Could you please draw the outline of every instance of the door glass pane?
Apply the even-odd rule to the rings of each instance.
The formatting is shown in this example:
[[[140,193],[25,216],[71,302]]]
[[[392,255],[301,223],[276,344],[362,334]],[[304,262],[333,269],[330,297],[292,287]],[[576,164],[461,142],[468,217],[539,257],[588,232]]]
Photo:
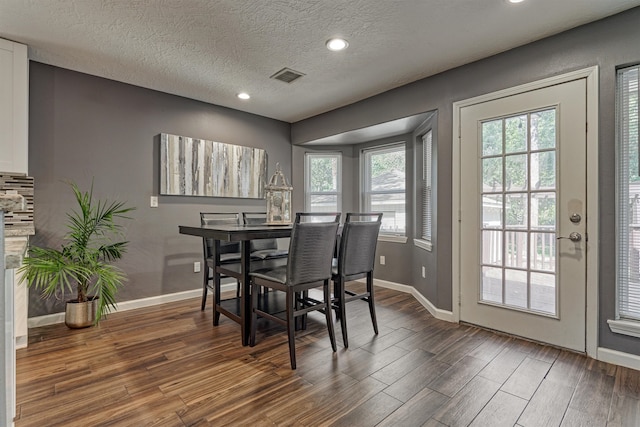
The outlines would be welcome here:
[[[506,194],[505,200],[506,226],[510,228],[527,228],[528,210],[528,195],[525,193],[516,193],[514,194]]]
[[[547,110],[531,113],[531,149],[534,150],[556,148],[556,108]]]
[[[502,182],[502,157],[496,157],[492,158],[487,158],[482,160],[482,165],[483,185],[482,192],[491,192],[502,191],[503,187]]]
[[[551,231],[555,230],[556,220],[556,197],[555,193],[543,193],[531,193],[531,229],[541,229]]]
[[[527,145],[527,115],[520,115],[522,116],[513,117],[505,119],[505,153],[521,152],[526,151]]]
[[[505,157],[505,184],[507,189],[513,191],[521,191],[527,189],[527,157],[526,153],[521,155],[511,155]]]
[[[556,284],[555,282],[556,276],[553,274],[535,273],[531,272],[531,309],[554,315],[556,311]]]
[[[531,180],[533,189],[538,189],[542,190],[549,189],[554,189],[556,184],[555,181],[556,170],[555,159],[555,151],[548,151],[546,152],[532,153],[530,162],[531,164],[530,168]]]
[[[483,244],[482,251],[482,264],[502,266],[502,240],[503,232],[498,230],[483,230],[483,236],[482,240]]]
[[[555,315],[557,296],[556,275],[556,226],[557,202],[555,109],[547,109],[489,121],[482,124],[482,155],[480,159],[482,170],[482,186],[481,261],[482,275],[479,296],[481,301],[529,311],[535,314]]]
[[[505,269],[505,304],[522,308],[527,308],[527,271]]]
[[[502,193],[497,195],[483,195],[482,220],[483,228],[502,228],[503,197]]]
[[[530,238],[531,245],[530,254],[530,268],[536,270],[542,270],[552,272],[556,271],[556,233],[547,233],[537,232],[535,233],[531,233]]]
[[[482,289],[481,300],[491,302],[502,303],[502,268],[482,267]]]
[[[502,120],[496,120],[494,121],[484,122],[482,125],[482,150],[483,156],[502,154]]]
[[[505,266],[523,268],[527,268],[528,256],[527,232],[521,232],[507,231],[505,234]]]

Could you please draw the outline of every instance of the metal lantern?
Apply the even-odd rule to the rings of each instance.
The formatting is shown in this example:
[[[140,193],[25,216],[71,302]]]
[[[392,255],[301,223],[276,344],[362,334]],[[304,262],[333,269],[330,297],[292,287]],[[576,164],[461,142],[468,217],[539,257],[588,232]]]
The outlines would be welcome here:
[[[291,198],[293,188],[287,182],[280,168],[279,162],[277,163],[275,172],[270,179],[269,183],[265,186],[267,207],[267,216],[266,220],[267,224],[291,224]]]

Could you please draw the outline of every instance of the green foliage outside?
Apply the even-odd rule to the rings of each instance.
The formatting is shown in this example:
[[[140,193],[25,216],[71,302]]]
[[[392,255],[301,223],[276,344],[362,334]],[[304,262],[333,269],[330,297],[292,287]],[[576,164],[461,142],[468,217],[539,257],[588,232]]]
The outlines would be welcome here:
[[[310,176],[311,184],[310,188],[312,192],[337,191],[338,162],[336,157],[329,157],[315,156],[310,158]]]
[[[401,172],[403,175],[405,172],[405,150],[400,150],[398,151],[392,151],[371,155],[371,176],[372,180],[385,174],[395,171]]]
[[[545,188],[554,189],[556,172],[555,143],[556,137],[555,108],[486,122],[482,123],[482,160],[483,192],[491,192],[540,190]],[[525,199],[507,198],[513,202],[506,205],[505,225],[526,225],[528,203]],[[555,198],[552,202],[536,203],[533,207],[532,218],[537,225],[555,226]],[[528,168],[531,174],[531,183],[527,175]],[[529,156],[526,151],[534,151]]]

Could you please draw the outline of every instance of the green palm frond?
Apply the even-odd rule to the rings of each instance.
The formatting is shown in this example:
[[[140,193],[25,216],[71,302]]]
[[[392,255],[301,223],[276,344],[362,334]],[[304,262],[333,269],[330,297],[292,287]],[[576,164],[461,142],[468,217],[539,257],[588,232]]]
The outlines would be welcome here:
[[[93,183],[88,191],[81,191],[75,183],[69,183],[77,203],[77,207],[67,214],[67,233],[60,249],[54,249],[34,247],[30,248],[29,254],[20,270],[23,274],[23,281],[41,291],[45,297],[57,294],[64,295],[75,290],[79,302],[86,301],[89,293],[93,293],[99,300],[96,322],[112,308],[116,307],[115,295],[126,279],[124,272],[108,263],[122,258],[127,249],[128,241],[115,239],[124,239],[123,227],[116,220],[131,219],[127,214],[136,208],[126,206],[124,202],[110,202],[102,200],[94,201],[93,194]]]

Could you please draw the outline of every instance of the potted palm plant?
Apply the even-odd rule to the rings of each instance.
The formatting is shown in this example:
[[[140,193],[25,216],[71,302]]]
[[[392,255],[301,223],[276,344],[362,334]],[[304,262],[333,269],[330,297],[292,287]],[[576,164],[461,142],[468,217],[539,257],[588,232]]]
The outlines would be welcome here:
[[[75,292],[75,298],[66,302],[65,322],[69,328],[82,328],[97,324],[103,315],[116,308],[116,293],[126,279],[125,273],[111,263],[121,258],[126,251],[128,242],[124,238],[122,226],[116,223],[116,219],[130,219],[126,214],[136,208],[125,206],[125,202],[93,201],[93,182],[89,191],[81,191],[75,183],[69,183],[77,201],[77,207],[67,214],[67,233],[60,249],[31,246],[20,270],[27,285],[41,290],[44,297]]]

